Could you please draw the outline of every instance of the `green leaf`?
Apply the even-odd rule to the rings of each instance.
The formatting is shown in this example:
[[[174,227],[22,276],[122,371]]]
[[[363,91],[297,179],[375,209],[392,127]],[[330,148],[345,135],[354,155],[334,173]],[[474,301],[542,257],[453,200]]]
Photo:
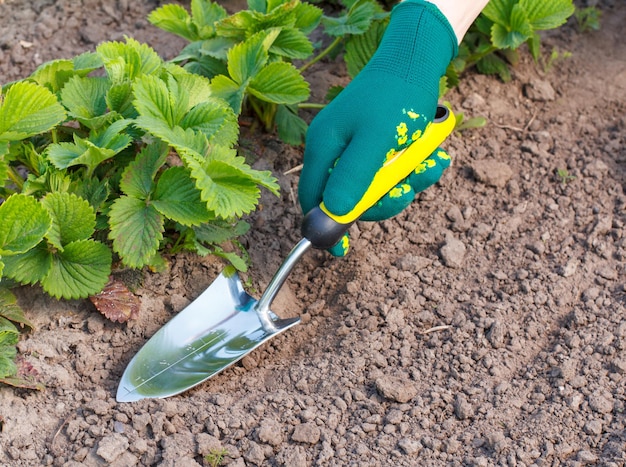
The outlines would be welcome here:
[[[86,124],[96,117],[100,117],[107,113],[107,105],[105,97],[111,85],[108,79],[100,77],[83,77],[75,76],[68,81],[61,92],[61,98],[64,105],[68,110],[70,115],[78,119],[92,129],[95,127]]]
[[[345,88],[343,86],[339,85],[334,85],[336,86],[331,86],[328,90],[325,97],[325,100],[329,102],[336,98]]]
[[[65,119],[65,111],[56,98],[48,89],[35,83],[25,82],[17,82],[9,88],[3,100],[0,100],[0,141],[18,141],[47,131],[59,124]]]
[[[219,63],[226,62],[228,53],[228,51],[238,42],[232,38],[222,37],[216,37],[204,41],[199,44],[198,52],[203,56],[208,56],[218,60]]]
[[[176,82],[171,75],[167,83],[163,80],[155,76],[146,75],[141,77],[136,80],[133,86],[134,95],[135,95],[134,105],[141,116],[148,116],[161,120],[167,124],[170,128],[178,124],[188,109],[188,94]]]
[[[304,141],[307,129],[307,123],[297,115],[297,106],[292,106],[278,105],[275,120],[279,136],[281,140],[288,144],[296,146],[302,144]]]
[[[238,271],[242,272],[246,272],[248,268],[246,261],[242,258],[235,252],[225,252],[221,247],[214,246],[212,251],[213,255],[224,258],[232,264]]]
[[[22,284],[34,284],[43,280],[48,274],[52,265],[52,255],[49,250],[46,242],[42,241],[35,247],[24,253],[12,256],[2,257],[5,264],[5,276],[15,280]]]
[[[269,50],[270,53],[289,59],[305,59],[313,53],[313,45],[306,35],[298,29],[294,28],[282,28]]]
[[[0,142],[0,188],[4,186],[9,176],[9,162],[7,157],[5,157],[8,152],[8,142]]]
[[[302,2],[297,4],[294,10],[296,21],[294,26],[302,31],[306,35],[310,34],[319,24],[323,14],[323,9],[306,2]]]
[[[144,266],[156,253],[163,237],[164,221],[161,215],[154,206],[141,200],[126,196],[122,196],[114,202],[109,213],[110,230],[109,237],[113,242],[113,250],[120,255],[123,261],[127,266],[135,268]]]
[[[84,180],[81,180],[72,190],[75,194],[89,202],[89,203],[96,212],[100,210],[103,204],[107,199],[110,193],[109,184],[107,179],[101,181],[95,177]]]
[[[209,98],[192,108],[182,120],[179,125],[185,129],[191,129],[202,132],[206,136],[210,142],[227,146],[231,146],[235,144],[238,137],[239,127],[236,115],[227,102],[221,99],[213,98]]]
[[[237,156],[234,150],[213,146],[208,159],[197,158],[190,154],[182,154],[183,159],[190,170],[198,188],[202,192],[201,197],[207,204],[208,209],[221,218],[231,218],[249,212],[254,208],[260,194],[258,185],[264,186],[274,194],[278,194],[278,186],[275,179],[269,171],[256,171],[246,164],[244,158]]]
[[[237,155],[237,151],[217,146],[213,146],[209,155],[208,156],[208,161],[220,161],[238,169],[257,184],[262,186],[269,190],[273,194],[278,196],[279,192],[279,187],[276,182],[276,179],[270,171],[261,171],[253,169],[246,163],[244,158]]]
[[[246,84],[242,85],[235,82],[230,78],[224,75],[218,75],[212,79],[211,84],[213,95],[217,96],[225,100],[237,115],[241,114],[242,105],[245,94]]]
[[[74,63],[70,60],[53,60],[40,65],[28,79],[31,80],[45,87],[56,94],[62,89],[67,81],[75,74],[74,67]]]
[[[85,76],[95,70],[103,66],[103,62],[101,58],[97,53],[93,52],[86,52],[72,58],[72,63],[73,61],[75,71],[82,76]]]
[[[267,4],[266,0],[249,0],[247,1],[248,7],[251,11],[262,13],[266,13],[267,11]]]
[[[490,0],[489,2],[482,11],[483,15],[495,23],[505,27],[509,26],[512,8],[517,4],[519,0]]]
[[[324,32],[329,35],[337,37],[352,34],[364,34],[369,28],[373,18],[377,10],[375,5],[370,0],[357,0],[345,14],[339,17],[333,17],[323,16],[321,21],[324,26]]]
[[[193,74],[178,66],[169,65],[168,70],[174,77],[175,80],[181,89],[185,90],[187,102],[187,110],[210,99],[211,93],[212,93],[209,79],[202,76]]]
[[[4,256],[17,254],[25,252],[32,248],[40,242],[50,227],[51,221],[49,214],[46,210],[35,198],[21,194],[17,194],[9,197],[4,203],[0,205],[0,240],[0,255]]]
[[[105,99],[106,104],[110,111],[120,114],[126,118],[132,118],[136,117],[137,113],[132,104],[133,98],[131,82],[122,82],[111,85],[106,94]]]
[[[153,198],[152,204],[162,215],[179,223],[188,226],[199,225],[209,220],[211,216],[207,209],[206,203],[202,202],[200,195],[200,191],[196,188],[194,181],[191,179],[189,171],[183,167],[172,167],[163,172],[159,179]]]
[[[116,42],[105,42],[100,44],[96,49],[98,54],[101,58],[109,76],[113,83],[118,83],[134,79],[141,75],[157,74],[163,63],[158,54],[146,44],[141,44],[137,41],[131,38],[126,38],[126,43]]]
[[[163,30],[174,34],[184,38],[190,41],[194,41],[200,39],[197,28],[192,24],[190,15],[183,6],[175,4],[166,4],[152,11],[147,18],[150,23]]]
[[[168,152],[168,145],[161,143],[153,143],[143,148],[133,161],[127,166],[122,175],[120,182],[120,188],[123,193],[132,197],[144,200],[148,198],[154,189],[154,179],[157,172],[165,162]]]
[[[218,21],[228,16],[228,14],[224,8],[218,4],[205,0],[192,0],[191,3],[192,21],[196,28],[201,39],[206,39],[215,36],[215,28],[214,24]]]
[[[228,71],[231,78],[238,84],[243,84],[253,77],[264,67],[267,62],[269,57],[268,53],[269,45],[265,47],[265,40],[268,36],[264,33],[259,33],[244,42],[236,45],[229,50],[228,55]],[[273,31],[274,38],[278,35],[279,31]]]
[[[220,244],[237,237],[243,235],[249,231],[250,225],[244,221],[239,221],[233,224],[228,222],[217,220],[215,220],[209,223],[205,223],[193,229],[196,241],[208,244]]]
[[[0,287],[0,316],[5,318],[14,323],[18,323],[22,328],[27,327],[33,330],[34,326],[26,317],[22,308],[18,304],[15,295],[8,289]]]
[[[212,161],[203,165],[191,164],[192,175],[196,180],[196,185],[202,192],[201,197],[207,204],[208,209],[215,212],[217,216],[224,218],[237,217],[250,212],[255,208],[260,194],[259,188],[242,170],[220,161]]]
[[[41,201],[42,205],[47,209],[52,219],[52,225],[46,236],[51,245],[63,251],[64,246],[72,242],[89,238],[94,232],[96,216],[95,212],[88,202],[72,193],[66,193],[57,192],[47,194]]]
[[[372,25],[364,34],[351,36],[347,39],[346,44],[345,60],[350,77],[354,78],[369,61],[377,49],[387,26],[386,22],[375,21]]]
[[[224,75],[228,73],[226,65],[223,61],[217,59],[207,55],[202,55],[188,61],[183,66],[185,70],[191,73],[206,77],[210,79],[218,75]]]
[[[17,350],[15,346],[4,346],[0,348],[0,383],[3,379],[13,377],[17,372],[17,367],[14,360],[17,354]]]
[[[540,35],[538,33],[534,33],[532,37],[528,40],[528,47],[532,57],[536,61],[538,60],[540,55],[541,39]]]
[[[249,31],[254,31],[254,30],[258,23],[258,15],[251,11],[246,10],[242,10],[221,20],[216,23],[216,33],[218,37],[224,37],[235,38],[242,41],[247,37]]]
[[[124,149],[129,146],[132,141],[132,137],[121,132],[127,127],[130,121],[126,120],[119,120],[114,122],[107,128],[103,130],[91,132],[88,139],[80,138],[75,132],[74,137],[74,143],[61,143],[49,145],[46,152],[47,159],[58,169],[64,169],[78,165],[86,165],[91,172],[102,162],[113,157]]]
[[[548,1],[534,0],[519,0],[520,7],[524,9],[531,26],[534,30],[544,30],[553,29],[558,27],[565,23],[568,18],[574,13],[575,8],[571,0],[552,0]]]
[[[296,104],[309,98],[309,86],[307,82],[296,68],[292,64],[284,62],[274,62],[264,67],[250,83],[248,90],[249,93],[265,101],[281,104]]]
[[[0,316],[0,347],[13,346],[17,344],[19,339],[19,332],[15,325],[7,319]]]
[[[111,270],[112,256],[108,247],[101,243],[93,240],[81,240],[67,244],[62,252],[60,251],[53,255],[52,265],[49,273],[41,282],[43,289],[50,295],[57,298],[72,299],[85,298],[101,291],[108,281]]]
[[[153,118],[140,116],[135,123],[137,127],[145,130],[151,134],[168,143],[178,151],[192,151],[203,156],[208,150],[208,141],[205,135],[199,131],[195,131],[191,129],[186,130],[178,126],[171,128],[164,122]]]
[[[494,54],[491,54],[484,57],[476,63],[477,68],[480,73],[485,74],[495,74],[499,76],[502,81],[506,82],[510,81],[511,77],[510,72],[507,65],[504,61]]]
[[[491,37],[492,43],[498,48],[503,49],[507,48],[516,49],[533,35],[533,31],[525,12],[521,5],[517,4],[512,7],[510,19],[510,24],[506,26],[496,23],[492,26]]]

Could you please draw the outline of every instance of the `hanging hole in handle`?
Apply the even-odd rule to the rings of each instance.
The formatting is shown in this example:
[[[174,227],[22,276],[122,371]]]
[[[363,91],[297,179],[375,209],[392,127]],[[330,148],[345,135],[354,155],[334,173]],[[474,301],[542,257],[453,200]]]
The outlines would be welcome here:
[[[433,121],[436,123],[438,123],[442,122],[446,120],[450,112],[448,108],[447,107],[442,105],[438,105],[436,111],[435,117]]]

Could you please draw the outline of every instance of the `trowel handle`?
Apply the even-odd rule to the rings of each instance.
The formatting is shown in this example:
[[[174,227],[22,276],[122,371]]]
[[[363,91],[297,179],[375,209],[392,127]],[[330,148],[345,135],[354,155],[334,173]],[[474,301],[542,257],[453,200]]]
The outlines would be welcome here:
[[[407,148],[399,152],[382,166],[375,175],[370,185],[361,199],[351,211],[343,215],[335,215],[327,210],[323,202],[306,214],[302,226],[302,234],[315,248],[326,249],[335,245],[342,237],[353,223],[368,209],[373,206],[389,191],[412,173],[420,163],[427,159],[450,134],[454,128],[456,120],[451,110],[444,106],[438,105],[434,120],[426,128],[422,136]]]

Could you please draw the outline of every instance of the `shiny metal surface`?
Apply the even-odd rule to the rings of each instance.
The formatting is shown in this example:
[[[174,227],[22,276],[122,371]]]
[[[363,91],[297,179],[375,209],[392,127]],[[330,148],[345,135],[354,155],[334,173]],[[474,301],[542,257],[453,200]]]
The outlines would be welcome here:
[[[298,323],[300,318],[280,319],[268,309],[263,316],[271,321],[271,331],[266,330],[260,320],[255,308],[257,301],[245,292],[241,282],[236,274],[228,276],[222,273],[202,294],[156,333],[140,350],[130,362],[123,375],[116,396],[117,402],[131,402],[146,398],[163,398],[181,393],[205,381],[239,360],[248,353],[270,338]],[[292,264],[285,273],[291,271]]]
[[[130,362],[123,375],[116,396],[117,402],[131,402],[146,398],[163,398],[181,393],[207,380],[239,360],[271,337],[298,323],[300,318],[280,319],[268,308],[298,260],[312,246],[308,240],[302,239],[291,251],[275,274],[264,293],[258,302],[246,293],[237,274],[227,275],[223,273],[195,300],[157,332],[140,350]]]
[[[264,293],[259,300],[255,307],[256,312],[264,328],[268,332],[273,333],[277,331],[275,319],[271,317],[271,312],[269,308],[274,298],[287,278],[293,268],[300,258],[311,246],[311,242],[304,237],[290,252],[268,285]]]

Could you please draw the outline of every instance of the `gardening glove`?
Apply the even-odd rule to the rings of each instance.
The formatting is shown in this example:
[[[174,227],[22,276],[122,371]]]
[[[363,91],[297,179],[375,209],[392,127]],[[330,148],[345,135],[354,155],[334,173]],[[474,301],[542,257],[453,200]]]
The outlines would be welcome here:
[[[339,216],[344,215],[352,210],[368,188],[374,176],[388,157],[405,148],[421,136],[426,127],[433,119],[436,111],[440,79],[457,51],[457,39],[445,16],[432,4],[422,0],[407,0],[394,7],[388,27],[374,56],[349,85],[313,119],[307,133],[304,163],[299,185],[299,200],[304,214],[322,202],[328,211]],[[451,161],[444,151],[438,150],[416,168],[408,178],[391,190],[378,203],[363,214],[360,219],[372,221],[386,219],[397,214],[410,204],[416,194],[437,182]],[[334,256],[345,256],[350,244],[345,235],[340,242],[329,250]]]

